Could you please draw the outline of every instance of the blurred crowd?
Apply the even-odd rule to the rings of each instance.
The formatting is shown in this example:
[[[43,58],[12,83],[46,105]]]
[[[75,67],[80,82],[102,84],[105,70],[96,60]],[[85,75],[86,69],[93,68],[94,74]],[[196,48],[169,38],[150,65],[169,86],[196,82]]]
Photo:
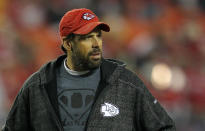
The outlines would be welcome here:
[[[109,24],[111,28],[111,32],[103,34],[103,43],[104,57],[115,58],[124,61],[129,69],[136,73],[141,78],[152,93],[166,109],[170,115],[176,122],[177,130],[182,131],[203,131],[205,128],[205,0],[1,0],[0,3],[0,126],[2,125],[14,100],[17,93],[28,76],[29,76],[47,62],[64,53],[60,49],[61,42],[59,37],[58,26],[60,19],[66,11],[75,8],[89,8],[98,15],[101,20]]]

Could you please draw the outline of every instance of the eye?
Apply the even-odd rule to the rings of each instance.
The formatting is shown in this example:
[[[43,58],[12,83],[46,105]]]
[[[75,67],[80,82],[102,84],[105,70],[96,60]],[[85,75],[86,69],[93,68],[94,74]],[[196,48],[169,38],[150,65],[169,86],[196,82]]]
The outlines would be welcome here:
[[[102,37],[102,33],[100,33],[96,36],[100,38]]]
[[[92,38],[92,36],[88,36],[85,38],[89,39],[87,38]]]
[[[87,36],[82,40],[88,40],[92,38],[92,36]]]

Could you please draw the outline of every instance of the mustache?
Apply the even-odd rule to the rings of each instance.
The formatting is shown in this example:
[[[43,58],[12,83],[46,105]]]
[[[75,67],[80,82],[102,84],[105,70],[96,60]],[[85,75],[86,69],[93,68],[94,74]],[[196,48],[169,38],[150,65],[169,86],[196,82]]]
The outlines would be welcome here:
[[[100,48],[94,48],[93,50],[88,53],[88,55],[91,55],[97,53],[101,53],[101,52]]]

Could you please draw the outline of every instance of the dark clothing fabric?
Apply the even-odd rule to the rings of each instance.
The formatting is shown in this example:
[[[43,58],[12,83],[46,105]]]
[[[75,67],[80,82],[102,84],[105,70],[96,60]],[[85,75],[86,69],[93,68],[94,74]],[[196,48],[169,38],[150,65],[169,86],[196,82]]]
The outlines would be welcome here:
[[[125,68],[123,64],[116,61],[107,59],[103,59],[101,66],[101,80],[98,88],[96,93],[94,103],[89,115],[86,125],[86,130],[89,131],[176,131],[175,126],[172,120],[165,111],[150,93],[144,85],[142,81],[133,73]],[[25,83],[19,93],[9,114],[3,131],[64,131],[59,116],[57,95],[56,78],[55,72],[60,63],[64,60],[66,56],[62,56],[54,61],[49,63],[44,66],[37,72],[32,75]],[[109,103],[116,106],[111,106],[107,112],[112,113],[118,109],[119,113],[112,117],[104,117],[102,111],[102,107],[105,103]]]

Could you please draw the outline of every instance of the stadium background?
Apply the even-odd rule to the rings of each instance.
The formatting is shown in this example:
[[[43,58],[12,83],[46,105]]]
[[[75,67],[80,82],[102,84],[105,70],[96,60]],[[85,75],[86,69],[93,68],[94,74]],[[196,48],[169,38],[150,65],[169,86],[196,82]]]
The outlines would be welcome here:
[[[111,33],[103,33],[104,49],[104,57],[116,58],[125,61],[128,68],[137,73],[144,81],[149,89],[158,100],[166,109],[172,118],[175,120],[178,131],[203,131],[205,128],[205,0],[1,0],[0,3],[0,126],[2,125],[18,91],[27,77],[38,69],[39,67],[63,53],[60,49],[61,42],[59,37],[58,24],[60,19],[66,11],[75,8],[88,8],[94,11],[102,21],[109,23],[111,27]]]

